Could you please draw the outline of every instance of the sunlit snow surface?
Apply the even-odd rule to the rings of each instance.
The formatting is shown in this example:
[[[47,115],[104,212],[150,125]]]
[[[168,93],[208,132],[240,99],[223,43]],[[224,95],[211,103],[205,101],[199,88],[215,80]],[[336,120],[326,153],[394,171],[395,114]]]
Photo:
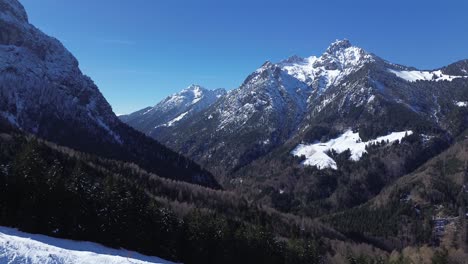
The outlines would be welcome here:
[[[312,86],[317,81],[318,89],[322,91],[331,86],[337,84],[348,75],[358,70],[367,63],[374,60],[373,56],[362,49],[351,45],[347,40],[333,42],[331,45],[323,55],[319,57],[313,56],[306,58],[302,58],[295,56],[279,63],[278,65],[290,75]]]
[[[410,82],[423,81],[451,81],[458,78],[466,78],[466,76],[455,76],[443,74],[441,70],[435,71],[400,71],[389,69],[389,71],[393,73],[399,77]]]
[[[176,123],[183,119],[189,112],[188,110],[187,112],[185,112],[181,114],[172,120],[167,123],[168,124],[166,124],[162,126],[166,126],[168,127],[172,126]]]
[[[146,256],[132,251],[112,249],[103,246],[99,244],[88,242],[81,242],[54,238],[42,235],[30,234],[18,231],[12,228],[0,227],[0,263],[19,264],[79,264],[93,264],[97,263],[114,264],[145,264],[152,263],[171,264],[171,262],[155,257]]]
[[[354,133],[352,130],[348,130],[339,137],[324,143],[306,144],[300,144],[290,153],[293,155],[298,157],[305,156],[306,159],[302,162],[303,165],[310,166],[315,166],[319,169],[331,168],[332,169],[337,169],[337,163],[329,156],[326,153],[332,149],[339,153],[341,153],[349,149],[351,152],[351,160],[358,161],[366,151],[366,145],[383,141],[393,142],[401,139],[408,135],[411,135],[413,132],[409,130],[400,132],[394,132],[386,136],[379,137],[375,139],[366,142],[362,142],[358,132]]]

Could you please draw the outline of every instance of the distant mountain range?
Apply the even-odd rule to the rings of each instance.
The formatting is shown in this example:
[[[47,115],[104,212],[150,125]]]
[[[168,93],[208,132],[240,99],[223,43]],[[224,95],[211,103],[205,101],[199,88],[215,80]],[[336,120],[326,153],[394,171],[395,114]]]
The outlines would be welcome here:
[[[427,138],[436,137],[448,142],[467,128],[468,78],[468,61],[464,60],[436,70],[421,70],[389,62],[352,44],[347,40],[340,40],[331,44],[320,57],[313,56],[306,58],[294,56],[278,63],[267,62],[247,77],[240,87],[218,97],[213,97],[196,110],[188,111],[185,103],[165,105],[169,102],[178,101],[180,96],[192,88],[188,88],[182,92],[169,97],[152,108],[147,108],[121,118],[125,122],[175,150],[191,157],[217,174],[230,175],[254,161],[292,142],[312,143],[317,140],[331,139],[349,130],[358,131],[361,140],[365,141],[400,131],[413,131]],[[162,106],[171,110],[161,111]],[[153,117],[149,113],[159,113]]]
[[[149,131],[148,134],[158,134],[158,131],[163,130],[168,127],[171,127],[183,119],[189,119],[200,112],[206,109],[214,103],[220,98],[226,94],[226,90],[222,89],[213,90],[208,90],[198,85],[192,85],[180,92],[170,96],[153,107],[148,107],[129,115],[118,116],[122,121],[134,127],[138,127],[144,130]]]

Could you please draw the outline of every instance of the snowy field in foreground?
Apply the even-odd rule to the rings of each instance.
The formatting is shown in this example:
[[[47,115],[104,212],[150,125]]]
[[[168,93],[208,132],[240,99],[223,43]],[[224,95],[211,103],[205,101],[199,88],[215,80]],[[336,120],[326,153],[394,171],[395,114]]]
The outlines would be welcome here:
[[[348,130],[339,137],[324,143],[306,144],[299,144],[291,153],[292,155],[300,157],[304,155],[306,159],[302,162],[303,165],[310,166],[315,166],[319,169],[331,168],[337,170],[337,163],[330,157],[326,153],[332,149],[339,153],[346,151],[348,148],[351,152],[351,159],[356,161],[359,160],[366,151],[366,146],[370,144],[378,143],[382,141],[391,143],[404,138],[404,137],[413,133],[412,131],[393,132],[386,136],[379,137],[373,140],[362,142],[358,132],[354,133],[352,130]]]
[[[171,262],[155,257],[146,256],[132,251],[112,249],[95,243],[87,242],[81,242],[54,238],[42,235],[24,233],[12,228],[0,227],[0,263],[19,264],[79,264],[92,264],[96,263],[117,264],[142,264],[153,263],[170,264]]]

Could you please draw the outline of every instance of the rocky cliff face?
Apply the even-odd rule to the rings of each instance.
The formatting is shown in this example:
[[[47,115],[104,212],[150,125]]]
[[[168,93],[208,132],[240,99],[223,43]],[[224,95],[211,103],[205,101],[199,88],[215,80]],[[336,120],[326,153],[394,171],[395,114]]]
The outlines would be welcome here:
[[[29,23],[25,10],[17,0],[0,0],[0,116],[24,131],[35,134],[49,140],[84,151],[112,158],[135,162],[146,168],[163,176],[213,186],[218,186],[210,174],[202,170],[195,164],[170,151],[161,145],[128,127],[116,117],[110,106],[91,79],[81,72],[77,61],[69,51],[56,39],[48,36]]]

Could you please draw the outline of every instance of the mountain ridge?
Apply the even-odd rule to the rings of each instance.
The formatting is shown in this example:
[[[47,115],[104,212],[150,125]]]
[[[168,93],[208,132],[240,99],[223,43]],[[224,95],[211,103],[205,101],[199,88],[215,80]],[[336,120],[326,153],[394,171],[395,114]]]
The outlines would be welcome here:
[[[193,84],[177,93],[175,93],[167,97],[153,107],[148,107],[128,115],[118,116],[121,120],[132,126],[137,126],[146,130],[152,130],[150,134],[156,133],[160,130],[166,127],[170,127],[184,118],[188,118],[209,107],[219,98],[223,96],[227,93],[225,89],[221,88],[213,90],[209,90],[199,85]]]
[[[260,156],[288,140],[307,132],[311,123],[330,122],[340,119],[349,121],[334,125],[343,132],[350,127],[357,129],[365,123],[364,119],[384,113],[383,108],[398,108],[412,118],[416,116],[420,123],[431,123],[446,130],[451,125],[443,123],[445,113],[440,111],[440,102],[431,94],[440,86],[466,80],[468,74],[460,76],[448,74],[463,72],[464,60],[432,71],[420,71],[415,68],[391,63],[354,45],[347,39],[334,41],[319,58],[314,56],[306,58],[293,56],[278,63],[266,62],[246,78],[240,87],[231,91],[208,108],[192,118],[180,122],[166,132],[158,133],[150,133],[138,125],[134,127],[166,144],[173,149],[185,153],[210,168],[206,160],[210,160],[214,152],[209,150],[227,149],[221,145],[209,142],[217,138],[231,138],[233,131],[241,131],[247,129],[245,133],[240,134],[256,133],[258,140],[249,149],[260,148]],[[439,89],[436,93],[444,93],[449,96],[443,105],[452,100],[452,110],[457,102],[464,102],[465,96],[462,88],[457,88],[454,95],[448,94],[448,89]],[[281,133],[277,131],[282,125],[271,120],[272,116],[268,111],[276,111],[278,115],[293,115],[297,117],[296,121],[290,118]],[[371,133],[373,137],[385,135],[391,127],[384,125]],[[280,107],[274,108],[283,100],[291,102],[289,109],[299,109],[289,111]],[[265,123],[261,133],[249,132],[248,127],[260,127]],[[256,144],[259,142],[274,143],[266,150]],[[361,118],[358,122],[348,114],[356,111]],[[273,98],[269,89],[278,90],[281,95]],[[195,135],[198,130],[208,133],[206,137],[198,139],[201,135]],[[419,87],[425,85],[433,87],[427,91]],[[226,166],[230,169],[244,165],[240,164]],[[400,126],[394,129],[404,130],[412,128]],[[239,154],[229,158],[240,159]],[[201,121],[206,126],[198,126]],[[246,151],[241,156],[250,155]],[[254,154],[253,160],[259,155]],[[421,85],[420,81],[427,82]],[[240,98],[249,98],[244,101]],[[435,118],[437,122],[430,121]]]

